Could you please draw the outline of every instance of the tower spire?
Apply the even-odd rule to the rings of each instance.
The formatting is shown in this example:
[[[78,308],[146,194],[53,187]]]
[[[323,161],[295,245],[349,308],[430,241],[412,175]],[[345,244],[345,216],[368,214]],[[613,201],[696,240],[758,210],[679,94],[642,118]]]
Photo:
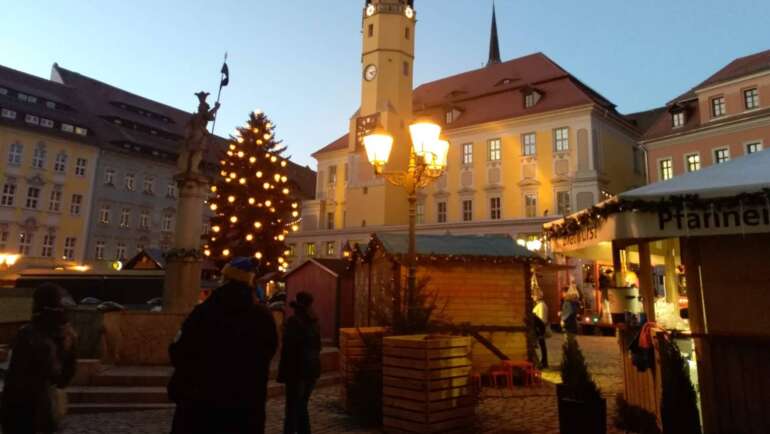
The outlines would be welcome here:
[[[496,14],[494,0],[493,3],[493,9],[490,38],[489,57],[487,65],[488,66],[495,64],[501,63],[499,43],[497,26],[496,19]]]

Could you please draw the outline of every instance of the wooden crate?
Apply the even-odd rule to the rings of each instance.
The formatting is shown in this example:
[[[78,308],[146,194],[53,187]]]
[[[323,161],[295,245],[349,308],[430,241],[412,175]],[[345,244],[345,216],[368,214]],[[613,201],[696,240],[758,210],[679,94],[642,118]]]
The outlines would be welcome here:
[[[383,423],[386,431],[393,433],[425,433],[468,432],[472,429],[475,413],[475,398],[472,393],[469,378],[472,366],[470,337],[413,335],[383,338]]]
[[[353,382],[357,373],[362,370],[369,371],[381,375],[382,367],[382,340],[386,330],[382,327],[360,327],[358,328],[341,328],[339,335],[341,387],[341,401],[346,411],[351,411],[349,388]]]

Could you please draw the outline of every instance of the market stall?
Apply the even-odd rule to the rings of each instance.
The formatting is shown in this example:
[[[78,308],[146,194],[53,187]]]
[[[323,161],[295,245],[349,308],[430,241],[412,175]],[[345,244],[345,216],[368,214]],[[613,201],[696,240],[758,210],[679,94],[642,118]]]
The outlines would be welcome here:
[[[544,229],[554,252],[570,256],[607,261],[613,263],[615,288],[622,289],[636,283],[641,297],[641,306],[647,319],[664,323],[665,328],[685,328],[693,338],[695,363],[697,370],[704,432],[770,433],[770,381],[764,371],[770,362],[770,316],[766,313],[770,302],[770,152],[759,152],[666,181],[627,192],[563,219],[545,225]],[[660,376],[647,383],[652,389],[652,397],[642,405],[660,416]],[[634,396],[641,386],[626,377],[626,398]],[[687,297],[687,308],[679,310],[679,299]]]

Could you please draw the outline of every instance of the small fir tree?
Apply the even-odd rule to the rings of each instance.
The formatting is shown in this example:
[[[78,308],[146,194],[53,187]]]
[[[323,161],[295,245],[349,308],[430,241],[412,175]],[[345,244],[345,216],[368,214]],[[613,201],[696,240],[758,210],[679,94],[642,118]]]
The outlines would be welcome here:
[[[569,336],[563,346],[563,355],[561,365],[561,376],[563,387],[569,398],[580,401],[596,401],[600,399],[601,395],[599,390],[588,371],[585,359],[574,336]]]
[[[298,230],[299,201],[295,198],[287,170],[288,162],[282,155],[286,149],[274,136],[274,127],[266,115],[258,110],[250,114],[247,124],[237,129],[235,136],[230,139],[227,150],[220,160],[220,173],[211,189],[210,208],[213,212],[207,242],[204,247],[204,254],[222,265],[234,257],[243,256],[252,257],[260,273],[285,270],[288,251],[284,241],[289,232]]]
[[[701,434],[700,417],[697,402],[697,396],[689,375],[689,366],[687,360],[685,360],[674,342],[662,339],[659,344],[662,371],[661,418],[664,433]]]

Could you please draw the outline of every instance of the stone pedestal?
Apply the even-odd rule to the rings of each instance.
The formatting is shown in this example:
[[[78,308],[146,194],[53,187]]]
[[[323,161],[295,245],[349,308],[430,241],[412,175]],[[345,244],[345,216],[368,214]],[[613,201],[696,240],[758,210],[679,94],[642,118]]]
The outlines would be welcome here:
[[[171,313],[188,313],[197,303],[201,287],[202,256],[200,250],[204,202],[207,198],[208,192],[209,178],[196,173],[186,173],[175,176],[179,190],[179,197],[177,207],[174,246],[167,254],[163,301],[163,311]]]

